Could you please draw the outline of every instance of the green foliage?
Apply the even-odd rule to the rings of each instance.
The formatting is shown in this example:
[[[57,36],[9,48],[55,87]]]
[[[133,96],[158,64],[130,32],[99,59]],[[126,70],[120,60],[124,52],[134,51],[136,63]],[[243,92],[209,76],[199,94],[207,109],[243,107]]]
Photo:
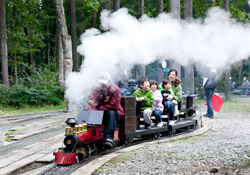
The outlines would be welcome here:
[[[25,56],[29,53],[34,53],[38,51],[45,46],[44,39],[46,34],[44,31],[44,27],[46,24],[48,17],[47,12],[41,9],[42,5],[40,1],[33,0],[25,1],[19,1],[21,0],[14,1],[6,0],[7,23],[7,27],[8,45],[9,53],[14,54],[20,54]],[[28,48],[28,38],[29,37],[25,36],[24,28],[26,25],[29,27],[29,31],[31,39],[31,48]]]
[[[106,1],[104,0],[84,0],[84,3],[83,8],[86,8],[88,13],[92,12],[93,11],[98,11],[96,12],[100,11],[98,10],[101,5],[102,4]]]
[[[238,5],[234,5],[234,4],[230,6],[230,13],[231,13],[233,18],[234,18],[238,21],[244,23],[248,23],[250,22],[249,20],[250,14],[240,10],[237,6]]]
[[[60,103],[63,99],[63,88],[58,85],[58,73],[57,73],[49,68],[49,66],[40,66],[39,68],[35,69],[30,69],[34,72],[32,72],[32,76],[30,76],[25,72],[24,71],[22,75],[18,80],[19,84],[14,85],[10,88],[6,88],[5,86],[1,85],[0,88],[0,97],[1,105],[9,105],[14,106],[18,108],[25,104],[32,105],[51,104],[56,105]]]

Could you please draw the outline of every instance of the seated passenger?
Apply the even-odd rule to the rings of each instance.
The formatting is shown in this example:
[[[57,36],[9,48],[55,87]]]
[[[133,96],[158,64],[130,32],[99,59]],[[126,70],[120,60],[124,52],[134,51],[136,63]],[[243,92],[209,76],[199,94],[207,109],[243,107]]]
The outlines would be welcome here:
[[[120,104],[121,100],[120,91],[119,87],[115,84],[111,82],[111,75],[107,72],[101,72],[98,77],[98,82],[99,84],[97,88],[94,88],[89,96],[88,109],[91,110],[99,110],[104,111],[103,123],[104,125],[105,130],[104,141],[104,146],[109,149],[113,147],[114,132],[118,121],[120,117],[124,115],[123,109]]]
[[[167,97],[169,96],[173,97],[174,95],[174,93],[172,89],[172,84],[170,80],[163,80],[162,85],[163,89],[164,88],[161,92],[161,95],[162,93],[164,104],[166,100],[167,101],[168,101]],[[172,101],[174,105],[175,109],[175,114],[173,115],[177,115],[178,113],[178,104],[176,100],[172,99]]]
[[[147,129],[151,129],[151,125],[152,121],[151,119],[151,115],[153,111],[154,96],[153,92],[150,88],[149,89],[150,85],[148,78],[144,77],[141,77],[139,81],[139,86],[140,88],[134,92],[132,96],[135,96],[137,102],[140,101],[141,103],[141,110],[143,110],[143,116],[145,124],[145,128]]]
[[[162,103],[163,98],[160,91],[158,89],[158,85],[156,81],[154,80],[150,80],[150,87],[154,94],[154,100],[155,98],[153,105],[154,112],[156,120],[157,120],[157,125],[155,126],[160,127],[164,126],[163,125],[161,114],[163,113],[164,107]]]
[[[175,110],[174,105],[172,100],[176,100],[178,104],[180,101],[181,103],[182,95],[182,88],[180,84],[180,80],[177,79],[178,73],[175,69],[171,69],[168,74],[168,80],[170,80],[171,81],[172,89],[174,93],[174,95],[169,95],[167,98],[168,101],[165,102],[164,105],[168,112],[169,112],[170,120],[170,125],[173,125],[175,123],[174,120],[174,112]],[[160,89],[164,90],[160,83],[159,88]]]

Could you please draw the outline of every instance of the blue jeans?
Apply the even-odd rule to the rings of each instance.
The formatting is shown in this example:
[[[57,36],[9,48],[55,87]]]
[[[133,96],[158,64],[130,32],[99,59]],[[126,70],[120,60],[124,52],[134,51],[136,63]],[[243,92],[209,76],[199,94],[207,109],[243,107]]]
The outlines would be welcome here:
[[[164,104],[165,107],[169,113],[170,119],[170,120],[174,120],[174,112],[175,110],[174,105],[172,101],[166,101]]]
[[[209,88],[207,89],[205,89],[206,100],[207,104],[207,115],[211,116],[215,115],[213,114],[212,103],[212,98],[214,90],[215,89]]]
[[[162,116],[161,118],[162,111],[159,109],[157,109],[154,111],[155,117],[158,123],[162,122]]]
[[[105,139],[108,140],[113,141],[114,137],[114,133],[115,129],[120,117],[119,113],[115,111],[111,110],[109,111],[105,111],[104,114],[103,122],[105,130]]]

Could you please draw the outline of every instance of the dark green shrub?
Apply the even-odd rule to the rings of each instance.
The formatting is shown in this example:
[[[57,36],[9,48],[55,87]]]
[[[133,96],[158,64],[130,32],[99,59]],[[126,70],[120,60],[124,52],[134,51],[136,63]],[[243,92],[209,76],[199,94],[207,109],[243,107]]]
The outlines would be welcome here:
[[[43,66],[36,69],[33,69],[32,76],[27,75],[29,74],[24,73],[21,75],[23,76],[18,78],[18,84],[12,86],[12,87],[8,88],[2,85],[0,87],[0,103],[3,105],[9,105],[19,107],[24,104],[34,105],[51,104],[56,105],[60,103],[63,99],[65,97],[63,96],[64,92],[63,88],[58,85],[58,73],[55,71],[51,71],[48,66]]]

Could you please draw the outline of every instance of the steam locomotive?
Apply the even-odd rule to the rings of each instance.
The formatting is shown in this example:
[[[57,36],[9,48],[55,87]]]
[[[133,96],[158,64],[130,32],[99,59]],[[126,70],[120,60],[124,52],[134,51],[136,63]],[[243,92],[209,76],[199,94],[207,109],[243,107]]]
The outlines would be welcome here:
[[[124,145],[128,145],[132,142],[134,138],[159,137],[162,135],[172,135],[176,131],[180,129],[188,129],[198,125],[199,116],[196,116],[196,111],[197,107],[194,104],[195,95],[184,95],[182,98],[182,102],[178,106],[179,110],[179,114],[175,116],[177,121],[174,125],[169,125],[169,119],[167,111],[163,111],[162,119],[165,125],[161,128],[155,127],[149,130],[144,128],[144,124],[140,109],[140,103],[136,103],[135,97],[127,96],[121,98],[121,104],[124,109],[125,116],[121,117],[117,125],[114,135],[114,145],[117,146]],[[93,111],[83,110],[77,115],[77,120],[74,118],[68,118],[66,121],[67,126],[65,129],[65,136],[64,143],[65,147],[59,148],[58,147],[58,151],[53,153],[55,157],[55,163],[59,165],[72,164],[77,163],[85,158],[98,153],[105,149],[103,146],[103,142],[104,128],[102,124],[103,111]],[[155,122],[154,115],[152,117],[153,122]]]

